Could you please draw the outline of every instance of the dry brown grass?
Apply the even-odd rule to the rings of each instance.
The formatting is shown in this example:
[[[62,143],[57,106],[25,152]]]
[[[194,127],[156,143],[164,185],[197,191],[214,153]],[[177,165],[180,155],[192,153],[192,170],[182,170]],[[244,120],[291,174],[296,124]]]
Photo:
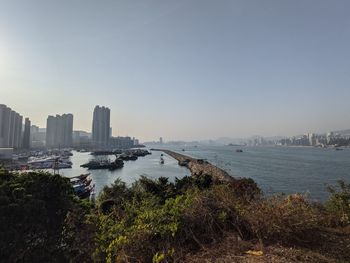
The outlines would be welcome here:
[[[350,233],[343,229],[336,230],[324,230],[322,234],[324,238],[322,245],[311,247],[284,246],[277,244],[275,244],[264,247],[264,256],[252,256],[245,253],[248,250],[259,250],[260,246],[257,242],[251,241],[237,241],[236,236],[233,234],[226,236],[221,242],[208,245],[196,253],[187,254],[184,258],[182,262],[201,263],[227,263],[231,262],[248,263],[293,263],[297,262],[318,263],[324,263],[328,262],[341,263],[350,262]]]

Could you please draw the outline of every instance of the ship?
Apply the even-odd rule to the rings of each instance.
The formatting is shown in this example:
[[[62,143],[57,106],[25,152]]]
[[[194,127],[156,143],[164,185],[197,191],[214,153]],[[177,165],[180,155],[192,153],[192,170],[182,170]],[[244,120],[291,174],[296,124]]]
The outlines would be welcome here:
[[[89,162],[82,165],[80,166],[89,170],[94,170],[107,169],[111,171],[122,168],[124,165],[124,164],[123,160],[119,159],[114,160],[116,161],[111,162],[108,160],[98,161],[94,160],[90,161]]]
[[[29,168],[34,170],[37,169],[54,169],[52,168],[59,169],[72,168],[72,163],[69,159],[69,157],[65,157],[53,156],[54,157],[38,158],[32,158],[27,164]]]

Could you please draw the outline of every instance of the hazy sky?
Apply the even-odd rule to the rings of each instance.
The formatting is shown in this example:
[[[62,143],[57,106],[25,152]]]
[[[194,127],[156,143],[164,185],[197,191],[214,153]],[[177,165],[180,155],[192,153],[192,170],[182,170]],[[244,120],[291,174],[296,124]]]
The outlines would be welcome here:
[[[132,135],[144,140],[152,140],[162,136],[166,139],[203,139],[223,136],[238,137],[254,135],[292,135],[312,131],[326,131],[350,127],[350,1],[330,0],[284,0],[269,1],[265,0],[196,0],[150,1],[144,0],[106,1],[70,0],[64,1],[0,0],[0,102],[8,105],[40,126],[45,127],[48,114],[74,113],[74,129],[91,130],[92,114],[95,104],[111,107],[111,120],[114,135]]]

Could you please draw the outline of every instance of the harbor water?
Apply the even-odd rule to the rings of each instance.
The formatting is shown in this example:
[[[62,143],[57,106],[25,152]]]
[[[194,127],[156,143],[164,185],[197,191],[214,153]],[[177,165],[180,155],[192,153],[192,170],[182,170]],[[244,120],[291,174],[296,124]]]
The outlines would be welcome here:
[[[350,149],[346,149],[338,151],[333,148],[295,147],[280,147],[276,146],[266,147],[249,147],[219,146],[199,146],[170,146],[166,148],[197,158],[206,159],[213,164],[225,170],[231,175],[235,177],[248,177],[253,179],[257,182],[259,187],[267,194],[282,193],[290,194],[295,193],[306,193],[314,200],[324,201],[329,197],[325,187],[330,184],[335,185],[339,179],[350,183]],[[237,149],[242,149],[244,152],[236,152]]]
[[[177,161],[169,156],[164,155],[165,164],[160,164],[160,158],[161,152],[154,152],[150,155],[146,155],[145,157],[140,157],[135,161],[124,161],[124,167],[113,171],[105,170],[90,170],[80,167],[80,165],[86,163],[90,160],[97,159],[97,160],[109,158],[112,162],[116,158],[114,155],[104,156],[93,156],[89,153],[82,153],[73,151],[73,156],[70,157],[73,164],[72,169],[64,169],[60,170],[60,175],[67,177],[71,177],[86,173],[91,173],[92,180],[95,185],[95,190],[97,195],[102,190],[104,186],[112,184],[118,178],[130,185],[142,176],[142,175],[151,178],[168,177],[170,181],[174,181],[176,177],[181,178],[191,173],[184,167],[178,166]]]
[[[309,147],[244,147],[242,152],[236,152],[237,147],[227,146],[175,146],[165,145],[161,147],[197,158],[205,159],[223,169],[235,177],[248,177],[254,179],[265,193],[270,194],[283,192],[287,194],[296,193],[308,193],[313,200],[325,201],[328,195],[325,189],[327,184],[334,184],[339,180],[350,182],[350,148],[342,151]],[[73,152],[71,159],[73,163],[73,168],[61,170],[62,175],[69,177],[84,173],[90,172],[98,194],[105,185],[111,185],[118,177],[130,185],[142,175],[152,178],[163,176],[168,177],[170,181],[190,174],[189,170],[178,165],[176,160],[164,154],[164,164],[160,164],[160,152],[155,151],[150,155],[139,158],[135,161],[126,161],[123,168],[115,171],[101,170],[95,170],[89,171],[79,166],[91,159],[100,157],[94,157],[88,153]],[[108,156],[112,161],[114,156]]]

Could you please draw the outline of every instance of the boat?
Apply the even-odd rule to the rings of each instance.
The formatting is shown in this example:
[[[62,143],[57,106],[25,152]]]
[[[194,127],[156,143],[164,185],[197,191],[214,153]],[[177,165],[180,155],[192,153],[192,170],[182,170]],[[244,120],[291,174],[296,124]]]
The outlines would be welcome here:
[[[89,173],[85,174],[82,174],[78,176],[71,177],[68,179],[81,179],[82,180],[86,178],[91,174]]]
[[[112,171],[123,167],[124,165],[124,164],[123,160],[119,159],[117,159],[113,162],[108,161],[110,160],[96,161],[95,160],[89,161],[89,162],[82,165],[80,167],[87,168],[90,170],[108,169],[108,170]]]
[[[72,162],[65,158],[60,157],[56,156],[52,156],[54,157],[38,158],[34,158],[29,161],[28,161],[27,165],[28,165],[30,169],[59,169],[72,168]]]
[[[111,171],[115,171],[114,170],[122,168],[124,166],[124,162],[121,160],[116,159],[114,162],[112,162],[108,169]]]
[[[341,148],[337,148],[339,147],[335,148],[336,151],[341,151],[345,149]]]
[[[241,149],[235,149],[237,150],[235,151],[240,153],[244,151]]]
[[[82,199],[90,198],[90,194],[94,191],[95,185],[91,185],[92,181],[92,179],[89,173],[85,174],[82,174],[78,176],[70,177],[66,178],[70,180],[70,184],[72,185],[74,192],[75,195]]]
[[[227,146],[235,147],[239,146],[243,146],[238,144],[229,143]]]
[[[56,169],[56,170],[59,169],[63,169],[72,168],[72,165],[68,163],[63,163],[57,162],[59,163],[54,163],[52,167],[49,168]]]
[[[70,181],[73,186],[77,185],[81,185],[88,186],[91,184],[92,180],[93,179],[89,176],[86,177],[82,179],[78,178],[70,178]]]
[[[117,159],[125,161],[129,161],[130,160],[134,161],[138,159],[139,158],[135,155],[133,154],[120,154],[122,155],[118,155]]]
[[[91,185],[87,186],[79,184],[80,185],[73,185],[73,189],[75,194],[76,195],[81,199],[85,199],[90,197],[90,194],[94,188],[94,184],[92,187]]]

